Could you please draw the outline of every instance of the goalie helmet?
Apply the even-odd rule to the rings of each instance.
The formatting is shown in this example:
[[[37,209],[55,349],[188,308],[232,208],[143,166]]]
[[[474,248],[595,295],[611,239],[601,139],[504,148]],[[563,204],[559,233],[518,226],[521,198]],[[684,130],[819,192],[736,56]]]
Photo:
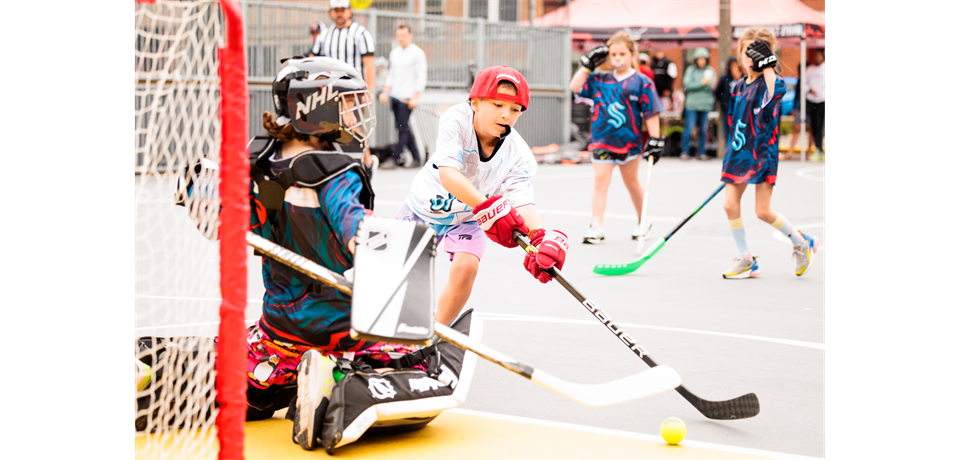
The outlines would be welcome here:
[[[353,138],[363,144],[376,126],[372,96],[366,87],[366,83],[355,68],[335,59],[326,57],[306,57],[286,60],[272,85],[273,98],[278,125],[283,126],[291,122],[296,132],[317,136],[342,132],[337,142],[346,143]]]

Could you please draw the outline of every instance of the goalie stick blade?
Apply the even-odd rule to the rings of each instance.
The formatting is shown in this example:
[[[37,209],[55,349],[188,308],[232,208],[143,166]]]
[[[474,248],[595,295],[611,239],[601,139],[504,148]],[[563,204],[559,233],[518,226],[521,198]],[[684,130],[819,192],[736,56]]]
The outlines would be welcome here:
[[[678,387],[681,382],[680,376],[669,366],[658,366],[653,369],[618,380],[600,384],[579,384],[565,381],[517,361],[491,348],[484,345],[449,327],[436,322],[435,333],[444,340],[462,349],[473,352],[485,359],[523,376],[548,389],[586,406],[593,407],[602,407],[639,399]]]
[[[600,384],[580,384],[563,381],[542,371],[535,370],[530,379],[549,389],[578,403],[591,407],[602,407],[619,404],[647,397],[677,388],[682,380],[675,370],[667,366],[657,367],[622,379]]]
[[[707,418],[718,420],[731,420],[748,418],[753,417],[759,414],[760,407],[758,398],[753,392],[730,400],[722,401],[713,401],[705,400],[691,393],[682,386],[678,386],[677,391],[700,412]]]

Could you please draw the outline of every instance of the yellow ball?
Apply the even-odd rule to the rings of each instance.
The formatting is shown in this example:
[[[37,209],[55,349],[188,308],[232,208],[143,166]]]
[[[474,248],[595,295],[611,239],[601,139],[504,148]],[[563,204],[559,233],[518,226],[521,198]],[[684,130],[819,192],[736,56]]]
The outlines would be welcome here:
[[[666,442],[671,445],[677,445],[683,440],[686,434],[686,427],[684,422],[678,418],[672,417],[663,421],[660,428],[661,435]]]

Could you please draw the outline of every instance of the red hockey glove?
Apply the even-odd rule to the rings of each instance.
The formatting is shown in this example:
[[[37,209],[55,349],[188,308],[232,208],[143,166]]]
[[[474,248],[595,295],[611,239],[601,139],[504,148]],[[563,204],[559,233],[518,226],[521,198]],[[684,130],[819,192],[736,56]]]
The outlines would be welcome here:
[[[517,247],[517,243],[512,238],[513,230],[519,230],[525,235],[528,231],[524,219],[503,197],[498,195],[489,198],[475,207],[473,211],[477,222],[484,231],[488,238],[507,248]]]
[[[542,283],[546,283],[554,278],[546,271],[551,268],[562,269],[568,248],[567,237],[564,233],[556,230],[547,232],[543,229],[534,229],[530,234],[531,245],[537,248],[537,252],[528,252],[524,261],[525,268]]]

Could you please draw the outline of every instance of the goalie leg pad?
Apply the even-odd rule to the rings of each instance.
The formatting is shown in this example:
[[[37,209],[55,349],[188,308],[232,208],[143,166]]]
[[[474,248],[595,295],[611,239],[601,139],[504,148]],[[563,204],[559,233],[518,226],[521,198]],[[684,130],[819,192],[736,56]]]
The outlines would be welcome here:
[[[334,388],[323,424],[322,441],[325,450],[332,455],[335,449],[355,441],[366,432],[374,433],[411,431],[421,428],[434,419],[444,410],[459,406],[465,401],[476,360],[476,356],[441,340],[435,344],[436,353],[427,353],[429,365],[427,372],[417,369],[405,368],[379,373],[361,365],[359,370],[348,371],[344,377]],[[453,322],[452,327],[466,334],[471,335],[471,309]]]

